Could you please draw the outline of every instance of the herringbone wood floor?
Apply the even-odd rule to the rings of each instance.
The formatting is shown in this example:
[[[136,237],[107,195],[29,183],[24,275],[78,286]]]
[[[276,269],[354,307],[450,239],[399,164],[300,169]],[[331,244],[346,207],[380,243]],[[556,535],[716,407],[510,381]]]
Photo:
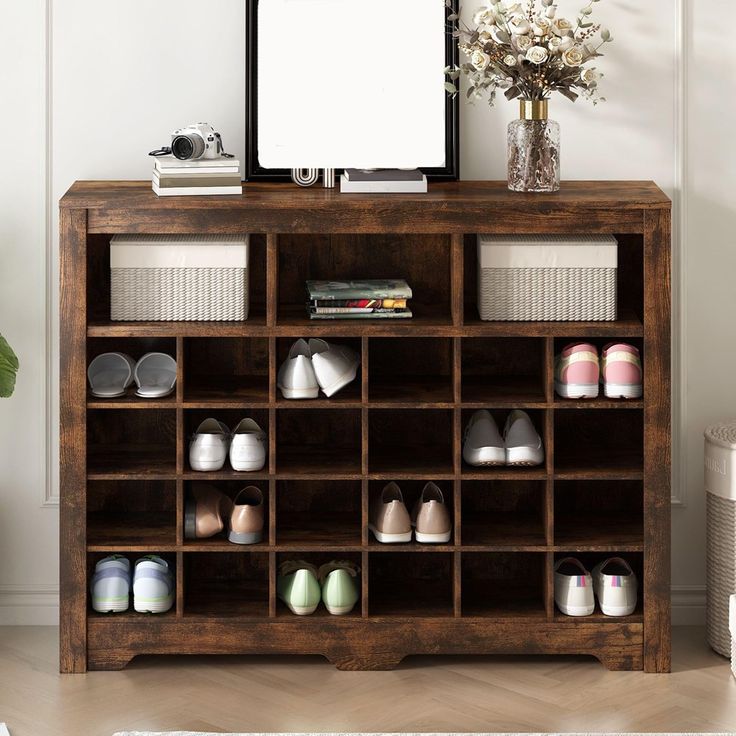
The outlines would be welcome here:
[[[731,677],[727,661],[711,652],[704,643],[702,628],[677,628],[674,637],[674,672],[670,675],[607,672],[599,663],[585,658],[410,658],[395,672],[340,672],[320,658],[142,658],[123,671],[61,677],[57,672],[57,631],[53,628],[0,628],[0,721],[7,721],[12,736],[110,736],[117,730],[171,730],[291,732],[298,731],[557,731],[660,731],[736,731],[736,681]]]

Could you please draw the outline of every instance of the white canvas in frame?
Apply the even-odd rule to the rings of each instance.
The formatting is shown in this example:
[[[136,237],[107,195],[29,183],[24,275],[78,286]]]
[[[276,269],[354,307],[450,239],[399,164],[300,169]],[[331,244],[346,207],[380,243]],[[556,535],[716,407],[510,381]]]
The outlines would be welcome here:
[[[444,77],[446,32],[444,0],[259,0],[258,9],[258,152],[260,165],[269,168],[320,167],[395,168],[436,167],[445,165],[445,102]]]

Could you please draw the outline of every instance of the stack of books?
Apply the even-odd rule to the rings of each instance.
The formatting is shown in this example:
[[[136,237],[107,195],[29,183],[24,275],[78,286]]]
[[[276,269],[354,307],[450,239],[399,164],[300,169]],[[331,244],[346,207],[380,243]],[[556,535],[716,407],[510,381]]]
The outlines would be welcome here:
[[[345,193],[427,193],[427,180],[425,175],[418,169],[411,170],[387,169],[367,170],[348,168],[344,172],[340,179],[340,192]]]
[[[307,309],[311,319],[335,319],[412,318],[412,313],[407,303],[412,297],[412,291],[405,280],[361,280],[359,281],[307,281],[308,302]]]
[[[242,183],[239,160],[231,158],[189,160],[183,161],[171,156],[161,156],[155,158],[152,182],[154,192],[159,196],[204,195],[219,195],[242,194]]]

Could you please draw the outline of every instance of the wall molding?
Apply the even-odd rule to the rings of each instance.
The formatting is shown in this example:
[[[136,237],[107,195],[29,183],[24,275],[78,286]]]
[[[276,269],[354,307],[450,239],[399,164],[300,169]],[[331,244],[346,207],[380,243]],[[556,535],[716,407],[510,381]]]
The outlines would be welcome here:
[[[44,218],[42,240],[45,274],[44,308],[45,318],[43,349],[45,369],[45,379],[43,387],[44,426],[45,430],[44,445],[45,469],[43,486],[41,490],[41,506],[45,508],[55,508],[59,506],[59,493],[57,467],[58,457],[58,422],[54,420],[56,415],[56,366],[54,344],[55,307],[54,302],[56,272],[53,254],[54,213],[52,205],[53,199],[53,159],[52,155],[53,133],[53,67],[52,0],[45,0],[43,30],[43,44],[45,56],[43,67],[44,119],[41,147],[44,152],[42,167],[44,186],[42,190]]]
[[[685,245],[687,236],[688,195],[688,143],[687,126],[688,104],[688,59],[689,43],[687,34],[689,7],[688,0],[677,0],[676,11],[674,116],[675,124],[675,177],[673,197],[673,232],[672,347],[672,373],[673,377],[672,408],[673,451],[671,504],[682,508],[687,505],[688,450],[687,443],[687,277]]]
[[[701,626],[705,625],[706,609],[706,585],[672,585],[671,590],[672,614],[672,622],[674,626],[689,625],[696,625]]]
[[[0,625],[32,625],[57,626],[59,619],[59,586],[55,583],[51,584],[17,585],[9,584],[0,585]]]

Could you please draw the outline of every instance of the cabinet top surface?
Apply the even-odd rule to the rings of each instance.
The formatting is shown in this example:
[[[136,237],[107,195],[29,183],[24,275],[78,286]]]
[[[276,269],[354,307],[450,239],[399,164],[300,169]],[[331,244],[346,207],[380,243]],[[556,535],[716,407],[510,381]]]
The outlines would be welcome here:
[[[300,188],[292,184],[264,184],[245,183],[242,196],[191,196],[159,198],[154,194],[149,181],[76,181],[60,201],[61,208],[168,211],[175,210],[234,210],[267,209],[296,214],[302,211],[356,211],[381,209],[388,217],[394,211],[405,211],[407,207],[419,209],[442,209],[451,206],[461,210],[470,208],[503,207],[541,212],[577,209],[640,210],[670,208],[670,200],[653,181],[563,181],[560,191],[552,194],[523,194],[509,191],[504,181],[467,181],[430,184],[428,194],[341,194],[338,189],[326,190],[318,185],[312,188]]]

